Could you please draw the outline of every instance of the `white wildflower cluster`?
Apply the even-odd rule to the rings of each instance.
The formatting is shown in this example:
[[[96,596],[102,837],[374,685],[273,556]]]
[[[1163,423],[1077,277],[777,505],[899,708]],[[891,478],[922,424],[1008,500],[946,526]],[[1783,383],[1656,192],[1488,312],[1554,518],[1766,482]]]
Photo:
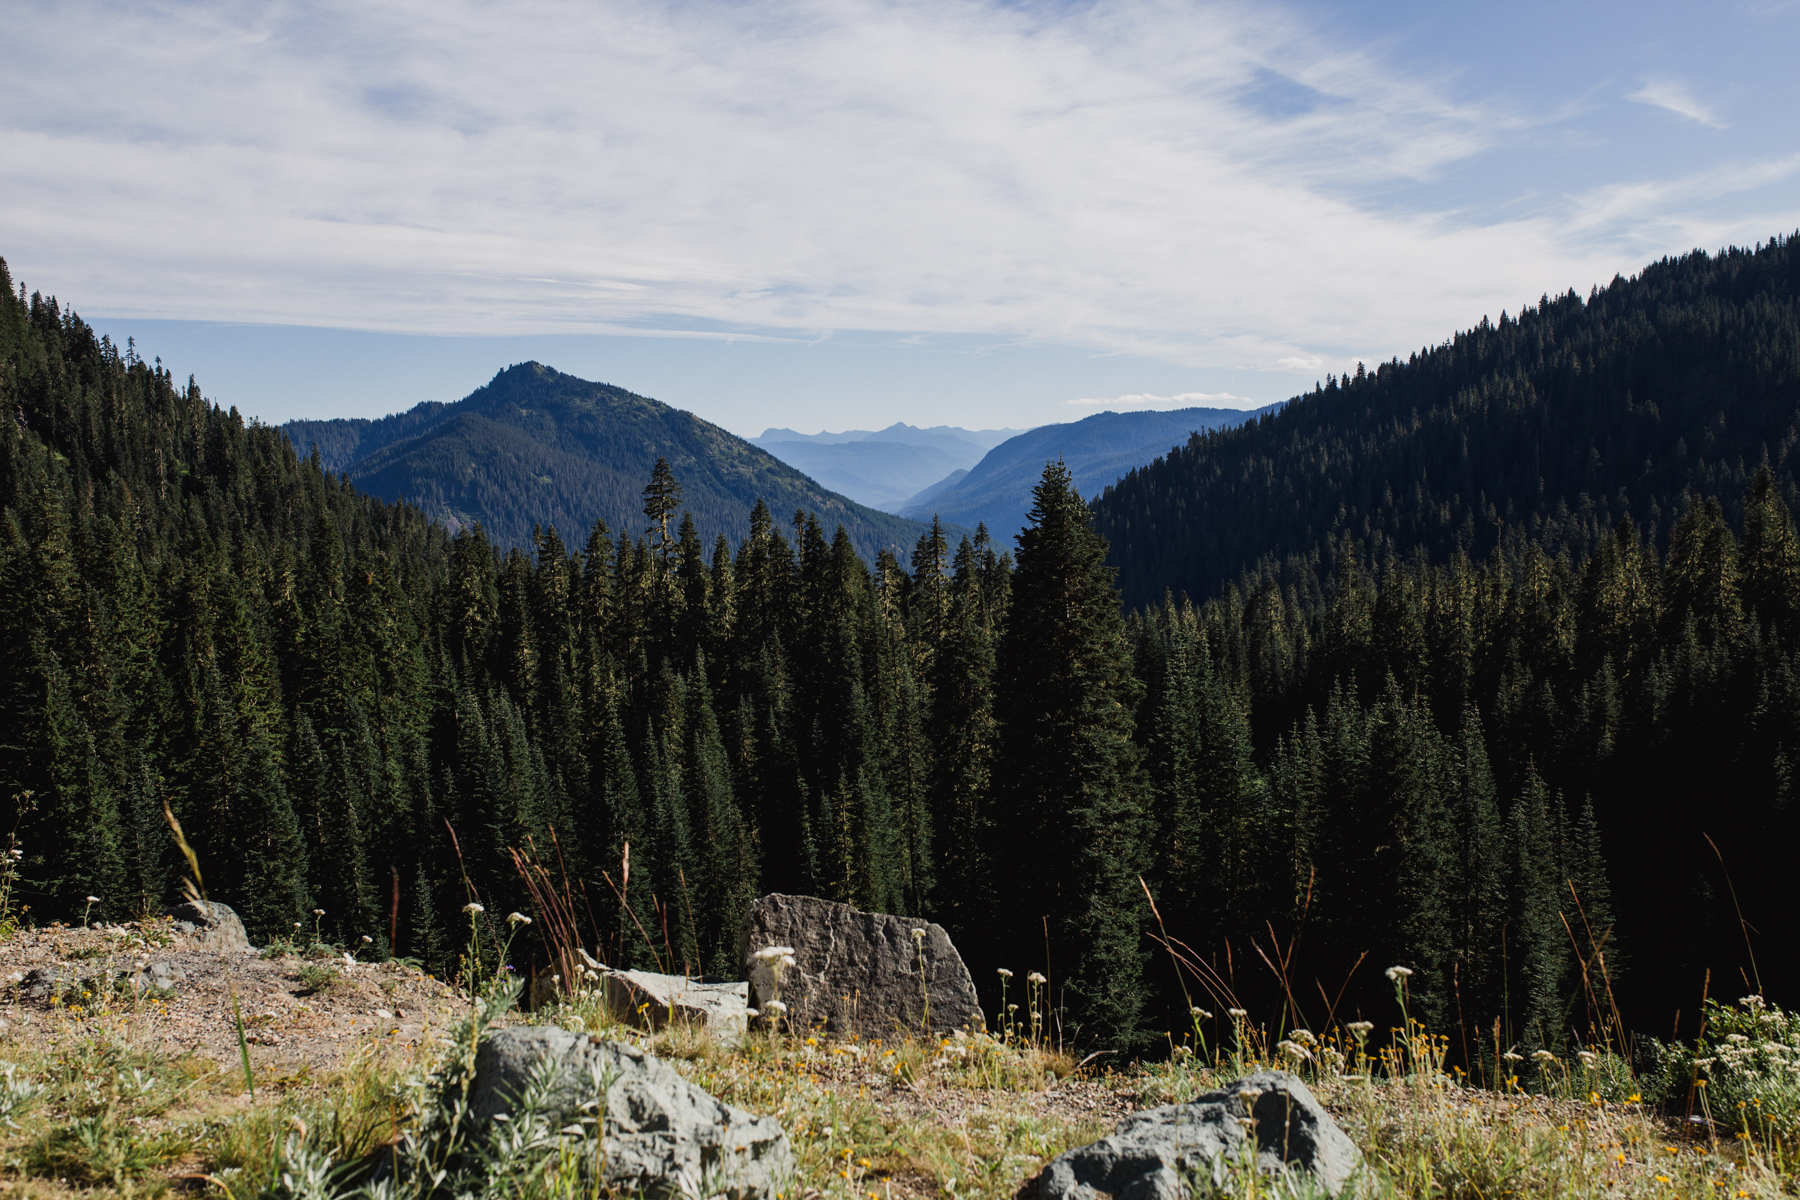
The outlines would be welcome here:
[[[1789,1142],[1800,1137],[1800,1018],[1769,1005],[1761,995],[1743,996],[1735,1006],[1710,1001],[1705,1014],[1706,1030],[1699,1046],[1667,1046],[1660,1055],[1664,1080],[1684,1087],[1697,1076],[1707,1087],[1706,1095],[1714,1120],[1758,1138],[1773,1135]]]
[[[1310,1050],[1291,1039],[1285,1039],[1277,1043],[1277,1049],[1283,1054],[1298,1061],[1310,1061],[1314,1056]]]
[[[784,946],[769,946],[756,951],[753,957],[769,964],[778,969],[792,968],[797,964],[796,953],[792,947]]]

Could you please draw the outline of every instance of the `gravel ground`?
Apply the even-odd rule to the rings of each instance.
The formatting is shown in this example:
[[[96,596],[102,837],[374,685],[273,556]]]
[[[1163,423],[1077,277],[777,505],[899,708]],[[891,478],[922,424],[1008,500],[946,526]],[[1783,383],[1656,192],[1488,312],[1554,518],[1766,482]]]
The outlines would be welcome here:
[[[0,966],[0,1038],[26,1049],[44,1049],[95,1021],[149,1050],[204,1057],[224,1066],[239,1061],[232,993],[242,1012],[253,1066],[278,1076],[337,1067],[362,1043],[373,1040],[396,1048],[429,1045],[455,1023],[463,1010],[449,987],[416,970],[396,963],[347,963],[341,958],[265,957],[257,951],[222,951],[207,947],[166,920],[148,920],[125,926],[29,930],[6,944]]]

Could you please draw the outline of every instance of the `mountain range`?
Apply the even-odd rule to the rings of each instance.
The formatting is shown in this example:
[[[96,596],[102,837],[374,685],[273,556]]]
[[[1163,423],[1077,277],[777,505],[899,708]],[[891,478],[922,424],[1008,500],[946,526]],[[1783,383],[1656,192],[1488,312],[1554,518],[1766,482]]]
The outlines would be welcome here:
[[[879,431],[854,430],[806,435],[786,428],[770,428],[751,442],[831,488],[859,502],[891,513],[923,501],[934,491],[967,474],[989,450],[1022,431],[1010,429],[970,430],[946,426],[923,428],[898,423]]]
[[[839,495],[756,446],[690,413],[615,386],[583,380],[530,361],[502,370],[487,384],[456,403],[429,402],[384,418],[293,421],[280,427],[303,455],[316,450],[322,468],[344,474],[358,489],[386,500],[411,502],[452,530],[479,522],[497,544],[529,546],[534,526],[554,525],[566,542],[580,543],[598,517],[616,534],[644,531],[641,495],[658,456],[666,457],[683,488],[682,507],[692,513],[703,542],[724,534],[734,545],[747,533],[750,507],[761,498],[780,524],[799,511],[816,512],[828,533],[840,523],[865,558],[886,547],[905,557],[923,527]]]
[[[1132,469],[1145,465],[1196,432],[1227,428],[1255,421],[1279,407],[1274,405],[1251,411],[1211,408],[1191,408],[1168,411],[1102,412],[1072,423],[1045,425],[1013,437],[990,450],[965,476],[943,481],[899,510],[901,515],[925,521],[937,516],[947,523],[973,528],[984,522],[995,537],[1006,543],[1025,524],[1033,490],[1048,461],[1063,460],[1083,495],[1094,495]]]

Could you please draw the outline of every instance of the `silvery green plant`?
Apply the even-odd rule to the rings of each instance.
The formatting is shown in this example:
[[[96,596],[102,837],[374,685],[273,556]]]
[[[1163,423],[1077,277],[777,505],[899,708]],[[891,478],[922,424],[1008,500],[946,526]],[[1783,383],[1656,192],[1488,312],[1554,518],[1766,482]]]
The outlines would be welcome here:
[[[372,1158],[339,1163],[310,1143],[303,1132],[290,1134],[283,1148],[281,1167],[268,1194],[280,1200],[406,1200],[595,1195],[605,1190],[604,1103],[612,1078],[596,1065],[573,1116],[565,1115],[563,1068],[547,1060],[536,1065],[509,1113],[477,1124],[469,1109],[477,1053],[483,1034],[517,1003],[519,980],[501,977],[484,989],[453,1036],[453,1047],[433,1073],[415,1084],[416,1124],[395,1144]]]
[[[22,1076],[17,1063],[0,1063],[0,1127],[17,1129],[16,1119],[36,1103],[42,1089]]]
[[[1668,1100],[1684,1100],[1692,1090],[1696,1109],[1718,1124],[1762,1141],[1778,1138],[1792,1146],[1800,1136],[1800,1016],[1768,1004],[1761,995],[1749,995],[1733,1006],[1709,999],[1704,1012],[1704,1032],[1693,1044],[1656,1045],[1659,1088]]]

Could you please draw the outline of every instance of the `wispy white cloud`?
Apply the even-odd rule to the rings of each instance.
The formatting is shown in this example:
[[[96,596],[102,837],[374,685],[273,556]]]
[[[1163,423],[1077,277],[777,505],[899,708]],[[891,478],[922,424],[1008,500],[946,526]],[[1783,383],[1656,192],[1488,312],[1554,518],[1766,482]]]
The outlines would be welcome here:
[[[1668,78],[1653,78],[1645,81],[1638,90],[1627,95],[1628,100],[1666,110],[1705,126],[1717,129],[1728,128],[1709,107],[1694,97],[1686,84]]]
[[[1191,392],[1168,396],[1162,396],[1144,393],[1123,395],[1110,398],[1084,398],[1064,401],[1064,405],[1106,407],[1141,407],[1165,405],[1179,407],[1208,407],[1250,409],[1262,407],[1264,402],[1226,392],[1214,393]]]
[[[1356,197],[1442,173],[1493,146],[1519,121],[1509,108],[1454,100],[1437,80],[1416,78],[1272,5],[1146,0],[1041,7],[984,0],[810,0],[750,5],[714,0],[200,0],[178,3],[70,0],[8,12],[9,70],[0,81],[0,249],[18,276],[59,291],[95,313],[453,333],[654,331],[804,337],[835,329],[980,334],[1011,341],[1059,341],[1195,365],[1309,371],[1374,346],[1415,346],[1542,291],[1606,278],[1638,261],[1646,216],[1606,217],[1607,196],[1490,223],[1382,207]],[[1244,98],[1273,75],[1330,100],[1271,113]]]

